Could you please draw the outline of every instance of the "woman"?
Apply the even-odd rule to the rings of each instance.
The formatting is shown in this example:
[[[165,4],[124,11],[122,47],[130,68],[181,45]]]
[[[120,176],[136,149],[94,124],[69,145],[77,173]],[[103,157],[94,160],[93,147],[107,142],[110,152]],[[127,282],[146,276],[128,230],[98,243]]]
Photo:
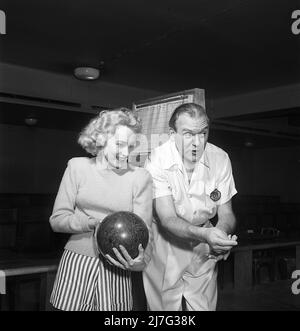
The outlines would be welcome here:
[[[90,158],[84,157],[74,158],[69,161],[58,192],[50,221],[53,231],[72,234],[65,248],[59,267],[50,301],[56,309],[69,311],[88,310],[98,310],[119,311],[132,310],[131,271],[142,271],[150,260],[151,240],[152,200],[152,180],[150,175],[145,169],[129,166],[128,158],[136,143],[136,134],[140,132],[141,124],[133,112],[126,108],[122,108],[111,111],[103,111],[89,123],[79,136],[78,142],[86,151],[95,157]],[[133,260],[123,247],[118,247],[118,262],[109,256],[105,259],[99,256],[93,237],[95,228],[107,215],[117,211],[128,211],[133,212],[141,217],[147,225],[150,235],[149,243],[145,251],[139,245],[139,256]]]

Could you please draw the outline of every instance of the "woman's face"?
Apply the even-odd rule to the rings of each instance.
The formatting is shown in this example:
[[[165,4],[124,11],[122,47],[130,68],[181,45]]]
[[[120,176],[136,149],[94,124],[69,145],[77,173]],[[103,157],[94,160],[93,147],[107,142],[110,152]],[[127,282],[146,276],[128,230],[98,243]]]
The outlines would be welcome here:
[[[108,163],[109,167],[120,169],[127,169],[128,159],[130,154],[135,147],[136,143],[136,135],[131,129],[126,126],[119,125],[116,129],[115,134],[109,135],[105,146],[103,149],[103,153]]]

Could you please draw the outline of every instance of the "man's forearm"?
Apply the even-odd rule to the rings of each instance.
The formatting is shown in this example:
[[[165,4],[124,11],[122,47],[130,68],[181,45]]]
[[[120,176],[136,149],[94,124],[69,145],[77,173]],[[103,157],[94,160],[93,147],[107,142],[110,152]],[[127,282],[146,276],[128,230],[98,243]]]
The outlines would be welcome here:
[[[191,224],[181,218],[177,217],[170,217],[161,222],[162,227],[173,235],[184,240],[193,240],[205,242],[206,241],[205,236],[205,228],[201,228]]]
[[[219,215],[219,219],[216,225],[217,228],[223,231],[227,234],[233,234],[234,230],[235,232],[236,224],[236,219],[234,214],[232,213],[225,213],[221,215]]]

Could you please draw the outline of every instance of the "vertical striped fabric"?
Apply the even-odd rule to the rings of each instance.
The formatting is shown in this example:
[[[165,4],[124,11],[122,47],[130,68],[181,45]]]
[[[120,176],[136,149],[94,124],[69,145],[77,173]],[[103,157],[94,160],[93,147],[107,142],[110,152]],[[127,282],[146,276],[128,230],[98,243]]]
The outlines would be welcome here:
[[[53,306],[59,310],[72,311],[128,311],[132,309],[132,288],[130,272],[122,270],[122,269],[112,266],[102,258],[97,258],[81,255],[65,249],[59,266],[50,301]]]

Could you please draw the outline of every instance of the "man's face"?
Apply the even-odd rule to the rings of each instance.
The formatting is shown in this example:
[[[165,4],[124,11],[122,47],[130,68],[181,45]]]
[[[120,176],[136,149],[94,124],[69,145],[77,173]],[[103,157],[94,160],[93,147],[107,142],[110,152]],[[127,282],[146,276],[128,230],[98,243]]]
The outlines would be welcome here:
[[[199,161],[203,153],[208,139],[209,131],[209,126],[207,117],[204,115],[197,117],[192,118],[189,114],[184,113],[179,116],[176,122],[176,133],[172,128],[170,132],[174,134],[175,142],[177,148],[182,158],[185,165],[192,165],[198,161]]]
[[[130,154],[134,148],[136,144],[136,134],[129,128],[125,126],[118,126],[116,130],[114,135],[110,135],[103,150],[105,158],[107,159],[109,167],[114,168],[122,169],[126,169],[127,167],[128,158]]]

